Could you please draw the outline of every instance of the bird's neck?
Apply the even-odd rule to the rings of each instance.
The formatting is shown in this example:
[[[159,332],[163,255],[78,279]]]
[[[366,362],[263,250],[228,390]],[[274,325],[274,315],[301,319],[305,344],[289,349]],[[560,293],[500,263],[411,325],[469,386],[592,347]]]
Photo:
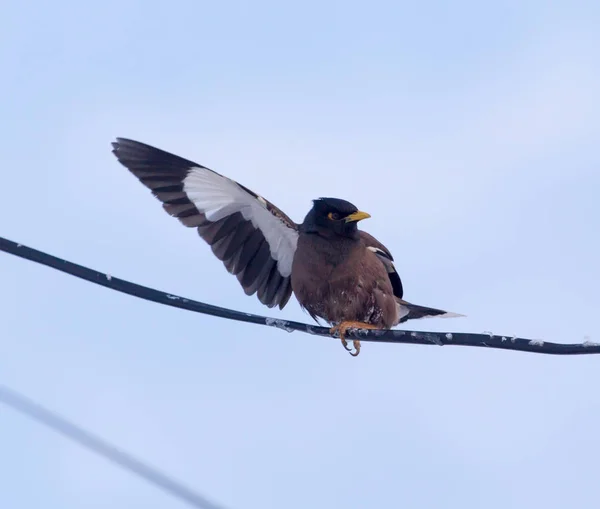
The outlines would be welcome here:
[[[319,232],[313,233],[304,233],[305,238],[313,251],[317,253],[319,258],[323,260],[327,266],[336,266],[343,262],[360,244],[360,240],[349,237],[337,235],[331,232],[324,233]]]
[[[323,239],[325,239],[331,242],[342,242],[347,243],[358,242],[360,239],[359,235],[358,230],[355,230],[346,234],[342,235],[328,228],[316,226],[312,228],[305,228],[301,230],[302,233]]]

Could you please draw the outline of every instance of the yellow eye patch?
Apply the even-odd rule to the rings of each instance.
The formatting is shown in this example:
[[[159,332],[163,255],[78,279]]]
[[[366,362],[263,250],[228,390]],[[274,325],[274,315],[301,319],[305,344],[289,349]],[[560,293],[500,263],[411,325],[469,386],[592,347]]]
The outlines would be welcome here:
[[[339,214],[338,214],[334,212],[329,212],[327,216],[330,220],[339,220],[340,217]]]

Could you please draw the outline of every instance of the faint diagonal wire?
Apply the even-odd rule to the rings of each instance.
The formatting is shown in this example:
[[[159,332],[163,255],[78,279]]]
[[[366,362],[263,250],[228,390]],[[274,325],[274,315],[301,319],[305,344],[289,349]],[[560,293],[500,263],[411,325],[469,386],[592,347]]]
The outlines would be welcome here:
[[[5,386],[0,385],[0,401],[9,407],[75,442],[144,479],[150,483],[193,507],[203,509],[225,509],[221,506],[216,505],[187,487],[160,471],[139,460],[62,417],[56,413],[45,408],[21,394]]]

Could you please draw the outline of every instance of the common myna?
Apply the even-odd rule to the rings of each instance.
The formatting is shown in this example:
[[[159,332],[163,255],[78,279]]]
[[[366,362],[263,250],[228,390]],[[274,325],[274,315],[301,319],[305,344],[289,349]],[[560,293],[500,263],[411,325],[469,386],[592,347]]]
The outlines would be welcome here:
[[[293,292],[302,307],[316,320],[323,319],[332,326],[332,334],[338,333],[343,345],[355,357],[360,351],[360,341],[354,340],[355,352],[348,347],[344,336],[349,328],[388,329],[406,320],[434,316],[461,316],[440,310],[414,305],[402,299],[403,287],[389,250],[368,233],[358,230],[356,223],[371,216],[345,200],[333,198],[317,198],[301,224],[297,224],[273,204],[242,185],[201,165],[145,144],[118,137],[113,144],[113,152],[120,162],[144,184],[163,204],[164,209],[187,227],[194,227],[229,271],[236,276],[247,295],[257,294],[259,300],[268,307],[284,308]]]

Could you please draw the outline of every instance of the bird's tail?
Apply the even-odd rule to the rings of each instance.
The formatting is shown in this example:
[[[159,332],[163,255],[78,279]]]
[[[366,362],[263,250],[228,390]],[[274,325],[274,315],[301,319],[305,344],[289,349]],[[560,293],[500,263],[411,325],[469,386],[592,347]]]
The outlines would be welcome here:
[[[462,317],[466,315],[448,312],[443,310],[416,305],[408,302],[401,299],[397,299],[397,302],[400,309],[399,319],[398,324],[408,320],[425,318],[436,317],[443,318]]]

